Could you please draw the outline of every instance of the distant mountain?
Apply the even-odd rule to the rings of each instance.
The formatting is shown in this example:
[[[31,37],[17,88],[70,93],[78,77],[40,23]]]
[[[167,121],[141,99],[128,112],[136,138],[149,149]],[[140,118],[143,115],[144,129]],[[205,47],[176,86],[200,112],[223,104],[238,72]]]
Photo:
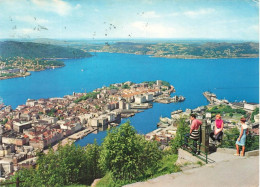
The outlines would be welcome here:
[[[0,56],[4,58],[12,57],[16,57],[18,56],[20,57],[33,59],[34,58],[80,58],[93,56],[91,54],[82,50],[69,47],[62,47],[62,46],[46,44],[29,42],[6,41],[5,41],[4,42],[0,42]]]

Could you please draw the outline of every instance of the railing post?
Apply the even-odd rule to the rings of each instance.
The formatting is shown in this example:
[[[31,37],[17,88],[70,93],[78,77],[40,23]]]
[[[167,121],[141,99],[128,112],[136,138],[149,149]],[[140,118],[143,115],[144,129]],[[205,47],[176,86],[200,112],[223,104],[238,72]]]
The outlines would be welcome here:
[[[19,187],[19,175],[16,179],[16,187]]]
[[[203,120],[203,123],[201,127],[201,133],[202,131],[201,138],[201,142],[202,146],[201,146],[200,150],[206,153],[207,154],[209,150],[209,137],[210,129],[210,125],[207,124],[206,120]]]

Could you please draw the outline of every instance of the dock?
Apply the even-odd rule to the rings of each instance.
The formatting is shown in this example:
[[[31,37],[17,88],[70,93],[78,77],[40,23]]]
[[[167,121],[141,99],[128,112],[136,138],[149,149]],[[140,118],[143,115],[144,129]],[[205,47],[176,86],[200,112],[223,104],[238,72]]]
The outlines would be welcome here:
[[[85,129],[74,134],[68,137],[69,140],[73,140],[74,141],[81,139],[91,133],[97,130],[97,128],[89,127],[90,128]]]
[[[203,94],[210,103],[211,104],[218,104],[218,105],[220,104],[229,105],[231,106],[229,102],[227,100],[223,99],[222,100],[218,99],[217,100],[216,94],[208,92],[203,92]]]
[[[213,98],[217,99],[216,98],[216,95],[209,92],[203,92],[204,97],[211,103],[209,104],[213,104],[214,102]]]

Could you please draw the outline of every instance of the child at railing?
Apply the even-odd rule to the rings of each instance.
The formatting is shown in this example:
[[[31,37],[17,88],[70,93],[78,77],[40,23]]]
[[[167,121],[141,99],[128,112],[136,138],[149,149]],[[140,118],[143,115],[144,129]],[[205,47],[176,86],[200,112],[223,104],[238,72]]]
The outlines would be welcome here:
[[[245,148],[246,135],[248,135],[249,131],[248,132],[248,127],[245,122],[246,122],[246,120],[243,116],[240,120],[241,124],[241,132],[239,137],[236,142],[236,145],[237,153],[233,155],[238,156],[239,156],[239,146],[242,146],[242,149],[241,156],[244,156]]]

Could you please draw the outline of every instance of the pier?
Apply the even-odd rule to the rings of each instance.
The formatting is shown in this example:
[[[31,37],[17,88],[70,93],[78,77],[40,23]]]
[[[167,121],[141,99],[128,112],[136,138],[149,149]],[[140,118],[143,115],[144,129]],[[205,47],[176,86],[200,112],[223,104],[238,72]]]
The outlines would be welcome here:
[[[216,94],[208,92],[203,92],[203,94],[210,103],[211,104],[222,104],[229,105],[231,104],[227,101],[228,100],[222,99],[223,100],[217,99]]]
[[[216,100],[216,95],[209,92],[203,92],[203,94],[205,97],[210,103],[211,104],[215,103],[214,102],[214,98],[213,100],[214,97]]]
[[[81,139],[91,133],[97,130],[97,128],[89,127],[90,128],[85,129],[74,134],[68,137],[69,140],[73,140],[74,141]]]

